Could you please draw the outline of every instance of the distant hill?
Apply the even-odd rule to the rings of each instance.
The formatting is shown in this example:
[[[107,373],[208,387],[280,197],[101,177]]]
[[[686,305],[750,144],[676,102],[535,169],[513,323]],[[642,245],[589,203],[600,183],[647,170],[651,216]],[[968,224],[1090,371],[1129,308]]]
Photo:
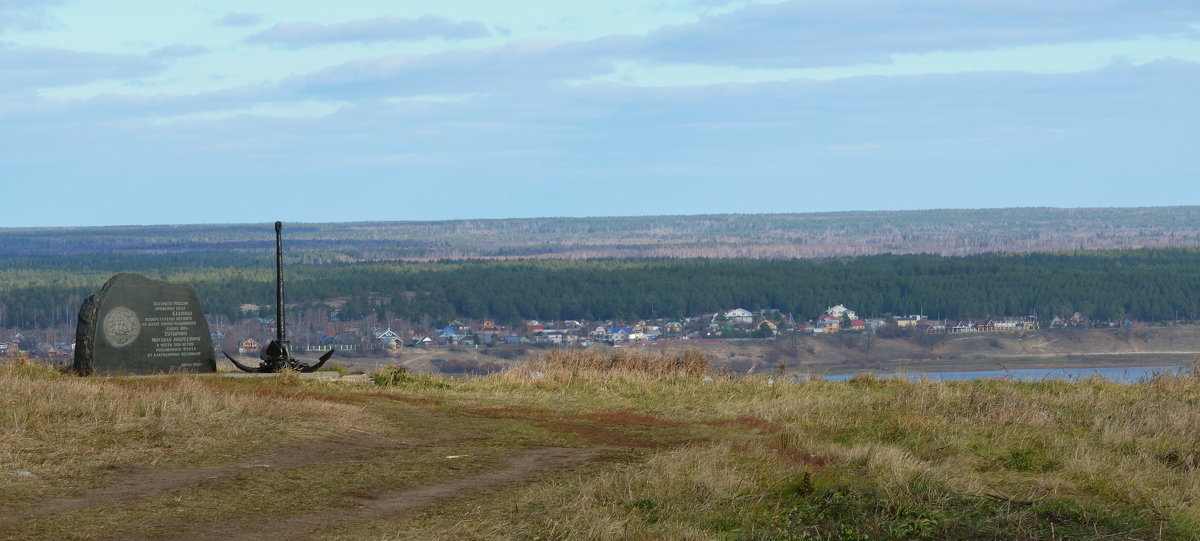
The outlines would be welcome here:
[[[912,253],[958,256],[985,253],[1200,246],[1200,206],[1126,208],[1022,208],[962,210],[879,211],[790,214],[724,214],[712,215],[333,223],[293,223],[284,227],[288,256],[311,263],[387,260],[592,258],[813,258]],[[267,224],[234,224],[0,229],[0,256],[175,254],[218,252],[227,256],[260,254],[273,248],[272,228]]]

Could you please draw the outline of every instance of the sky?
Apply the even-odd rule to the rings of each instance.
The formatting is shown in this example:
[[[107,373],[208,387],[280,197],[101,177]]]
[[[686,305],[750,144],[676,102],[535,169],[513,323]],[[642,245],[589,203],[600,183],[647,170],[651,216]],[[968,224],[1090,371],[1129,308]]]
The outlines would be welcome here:
[[[352,221],[1023,207],[1114,207],[1200,204],[1200,3],[1195,0],[607,0],[595,3],[524,0],[288,1],[0,0],[0,227]]]

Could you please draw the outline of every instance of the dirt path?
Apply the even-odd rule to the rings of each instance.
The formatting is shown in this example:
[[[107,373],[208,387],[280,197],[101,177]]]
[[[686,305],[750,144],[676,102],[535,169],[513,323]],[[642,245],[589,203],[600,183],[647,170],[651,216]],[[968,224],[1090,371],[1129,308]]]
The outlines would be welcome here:
[[[476,497],[490,489],[529,482],[549,473],[566,469],[611,455],[614,450],[607,448],[540,448],[521,452],[503,459],[501,468],[472,475],[429,484],[378,491],[345,493],[345,505],[317,508],[294,516],[280,517],[259,516],[252,519],[238,518],[217,524],[185,525],[173,539],[214,539],[312,538],[318,530],[333,522],[392,519],[401,518],[446,501]],[[371,434],[363,433],[325,440],[308,445],[289,447],[267,457],[259,457],[242,465],[204,468],[132,468],[116,483],[74,497],[43,500],[27,507],[7,510],[0,519],[0,538],[6,538],[5,530],[28,520],[41,520],[96,506],[111,505],[145,496],[180,491],[228,481],[249,468],[298,468],[310,463],[355,462],[379,451],[429,444],[392,440]]]
[[[428,507],[447,499],[456,499],[497,486],[527,482],[550,472],[605,456],[610,452],[603,449],[557,448],[545,448],[530,450],[508,458],[504,469],[487,472],[480,475],[428,485],[386,491],[365,499],[357,516],[364,518],[392,518],[413,511]]]
[[[8,508],[0,518],[0,535],[9,527],[29,519],[43,519],[95,506],[106,505],[143,496],[186,489],[210,483],[219,483],[235,477],[243,470],[257,468],[293,468],[316,462],[330,463],[358,461],[381,449],[392,449],[415,445],[411,442],[385,438],[364,432],[355,432],[347,435],[281,449],[267,456],[255,457],[240,465],[202,468],[177,468],[131,467],[126,469],[122,478],[114,484],[91,490],[74,497],[43,500],[27,508]]]
[[[506,458],[503,468],[475,475],[429,484],[368,493],[357,493],[352,496],[358,505],[357,510],[331,509],[314,510],[295,516],[279,518],[263,517],[252,522],[232,522],[221,525],[220,530],[208,529],[196,536],[175,538],[182,540],[202,540],[216,537],[233,540],[256,540],[270,537],[277,538],[306,539],[319,538],[319,531],[329,523],[362,520],[395,520],[448,501],[479,497],[490,490],[505,486],[528,483],[554,471],[560,471],[608,456],[613,450],[593,448],[542,448],[529,450]]]

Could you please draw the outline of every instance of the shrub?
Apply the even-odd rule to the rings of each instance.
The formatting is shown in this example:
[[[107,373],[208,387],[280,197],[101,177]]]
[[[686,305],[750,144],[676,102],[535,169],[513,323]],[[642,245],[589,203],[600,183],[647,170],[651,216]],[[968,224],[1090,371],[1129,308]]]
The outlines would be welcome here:
[[[375,384],[380,386],[391,387],[407,386],[411,387],[441,389],[450,388],[450,383],[444,378],[428,374],[417,374],[409,373],[405,368],[397,366],[388,366],[371,373],[370,377]]]

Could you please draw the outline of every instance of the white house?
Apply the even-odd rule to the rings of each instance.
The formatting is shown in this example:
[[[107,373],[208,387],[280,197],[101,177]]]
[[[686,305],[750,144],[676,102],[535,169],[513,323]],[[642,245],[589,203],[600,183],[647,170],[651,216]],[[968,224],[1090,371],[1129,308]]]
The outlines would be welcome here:
[[[389,328],[381,333],[375,333],[374,337],[381,345],[392,347],[398,347],[403,344],[403,340],[400,336]]]
[[[839,304],[827,309],[825,313],[827,315],[833,316],[840,319],[844,317],[847,317],[852,320],[858,319],[857,314],[853,311],[840,304]]]
[[[748,325],[754,322],[754,314],[747,310],[740,308],[736,308],[725,313],[724,316],[730,324],[741,324]]]

